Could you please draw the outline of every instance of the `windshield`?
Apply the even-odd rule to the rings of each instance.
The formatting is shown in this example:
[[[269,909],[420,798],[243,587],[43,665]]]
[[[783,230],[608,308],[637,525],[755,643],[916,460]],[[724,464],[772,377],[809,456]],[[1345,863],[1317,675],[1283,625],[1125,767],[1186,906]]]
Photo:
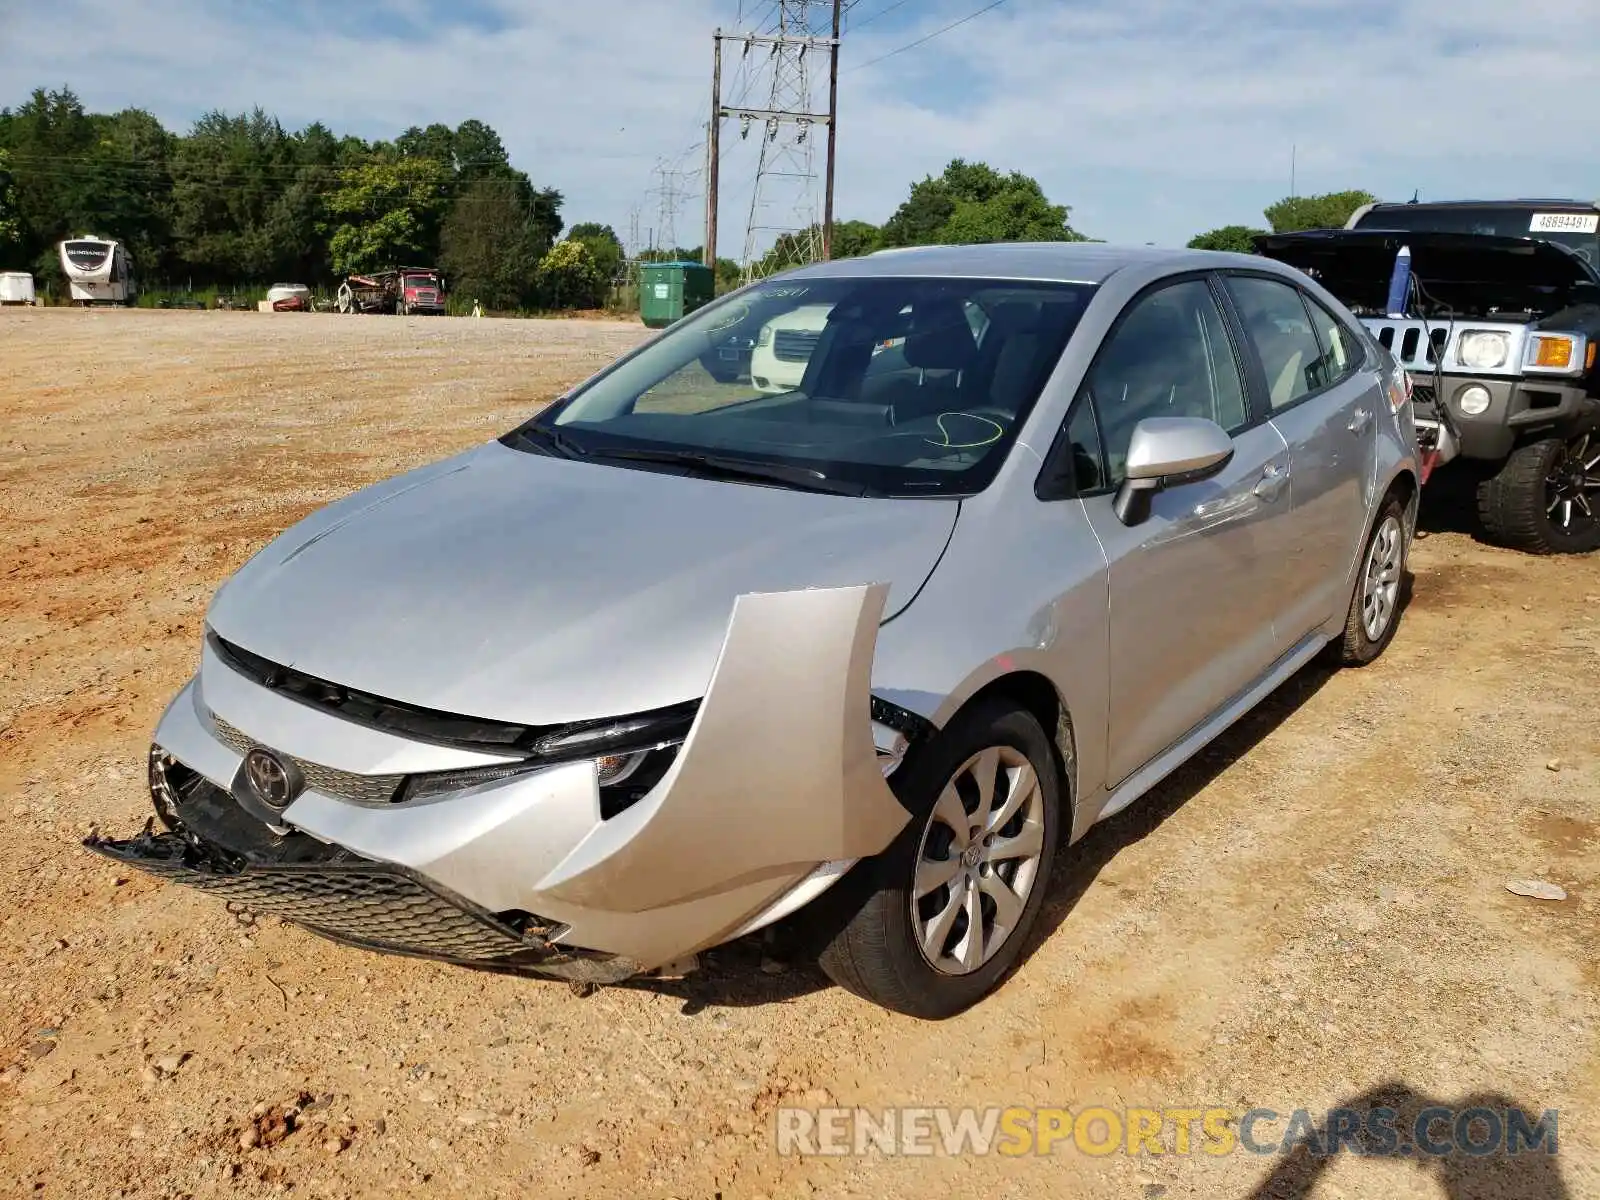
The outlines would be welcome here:
[[[688,470],[694,455],[742,469],[765,464],[772,481],[802,486],[804,478],[854,486],[857,495],[970,495],[992,480],[1095,289],[1086,284],[911,278],[827,279],[759,283],[689,316],[655,342],[523,428],[528,437],[552,439],[566,454],[628,463],[677,461]]]
[[[65,243],[64,250],[68,261],[75,267],[82,269],[95,269],[104,264],[112,248],[110,243],[95,241],[72,241]]]
[[[1370,230],[1392,230],[1493,235],[1505,237],[1528,238],[1560,244],[1576,252],[1592,265],[1600,266],[1600,212],[1516,207],[1496,207],[1482,206],[1439,208],[1406,205],[1373,210],[1359,220],[1354,228]]]
[[[405,276],[404,285],[409,288],[435,288],[438,284],[437,277],[422,275]]]

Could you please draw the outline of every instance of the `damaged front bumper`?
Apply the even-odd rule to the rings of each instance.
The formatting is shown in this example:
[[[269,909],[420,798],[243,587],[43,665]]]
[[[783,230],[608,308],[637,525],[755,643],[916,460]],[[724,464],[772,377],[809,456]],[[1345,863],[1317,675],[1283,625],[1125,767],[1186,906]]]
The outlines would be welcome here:
[[[399,773],[484,765],[335,717],[253,683],[206,650],[200,674],[171,705],[156,732],[157,753],[183,775],[176,799],[156,804],[171,832],[86,844],[105,857],[287,919],[319,934],[369,949],[586,982],[610,982],[672,963],[789,914],[832,885],[857,860],[883,851],[909,819],[886,780],[884,747],[874,746],[871,665],[887,587],[867,586],[739,596],[709,684],[683,744],[657,783],[627,809],[603,814],[595,762],[566,762],[413,802],[358,803],[316,790],[316,776],[281,812],[264,814],[241,789],[242,729],[258,747],[347,776],[392,777]]]
[[[108,859],[222,898],[232,909],[275,916],[342,944],[377,952],[430,959],[491,970],[542,975],[582,983],[614,983],[638,973],[640,965],[619,957],[564,949],[547,940],[556,927],[492,913],[408,868],[360,859],[266,863],[250,863],[184,830],[159,832],[149,829],[126,841],[91,837],[84,845]]]

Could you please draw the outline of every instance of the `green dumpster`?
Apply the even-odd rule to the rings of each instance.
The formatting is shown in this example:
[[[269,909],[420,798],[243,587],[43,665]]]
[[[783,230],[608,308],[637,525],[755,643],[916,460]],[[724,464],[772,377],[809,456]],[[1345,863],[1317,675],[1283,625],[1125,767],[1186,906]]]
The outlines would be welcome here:
[[[640,265],[640,313],[643,323],[649,328],[662,328],[709,302],[714,297],[714,272],[704,264],[686,261],[645,263]]]

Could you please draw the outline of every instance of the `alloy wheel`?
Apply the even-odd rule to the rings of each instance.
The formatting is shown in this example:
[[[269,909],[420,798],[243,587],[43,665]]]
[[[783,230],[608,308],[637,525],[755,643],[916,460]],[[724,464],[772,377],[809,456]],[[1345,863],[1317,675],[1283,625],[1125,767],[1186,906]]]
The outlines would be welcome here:
[[[1596,509],[1600,505],[1600,446],[1587,431],[1569,443],[1552,461],[1546,477],[1546,512],[1552,526],[1568,535],[1585,531],[1596,522]]]
[[[1403,533],[1399,519],[1392,514],[1385,517],[1374,534],[1364,565],[1362,588],[1362,625],[1367,638],[1374,643],[1380,641],[1393,619],[1397,606],[1403,560]]]
[[[1018,925],[1038,876],[1044,845],[1044,799],[1039,779],[1025,754],[1009,746],[992,746],[969,757],[952,775],[941,792],[924,828],[917,856],[910,904],[915,939],[927,963],[942,974],[966,975],[980,968],[996,954]]]

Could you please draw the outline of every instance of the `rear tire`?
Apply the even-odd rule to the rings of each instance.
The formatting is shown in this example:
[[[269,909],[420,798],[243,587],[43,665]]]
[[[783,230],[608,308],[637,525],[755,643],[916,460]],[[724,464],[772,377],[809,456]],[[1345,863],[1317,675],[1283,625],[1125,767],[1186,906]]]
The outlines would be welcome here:
[[[1408,553],[1405,535],[1405,511],[1400,499],[1392,495],[1384,501],[1364,547],[1343,635],[1330,646],[1332,660],[1343,666],[1363,666],[1380,656],[1392,640],[1399,625]]]
[[[1060,834],[1061,785],[1051,742],[1034,715],[998,700],[983,702],[962,713],[902,767],[894,789],[913,817],[886,852],[863,864],[865,901],[819,953],[820,966],[839,986],[889,1010],[924,1019],[944,1019],[966,1010],[994,990],[1018,961],[1043,903]]]
[[[1600,438],[1588,431],[1570,440],[1551,437],[1516,447],[1497,474],[1483,481],[1478,488],[1478,515],[1491,542],[1537,555],[1590,553],[1600,547]]]

